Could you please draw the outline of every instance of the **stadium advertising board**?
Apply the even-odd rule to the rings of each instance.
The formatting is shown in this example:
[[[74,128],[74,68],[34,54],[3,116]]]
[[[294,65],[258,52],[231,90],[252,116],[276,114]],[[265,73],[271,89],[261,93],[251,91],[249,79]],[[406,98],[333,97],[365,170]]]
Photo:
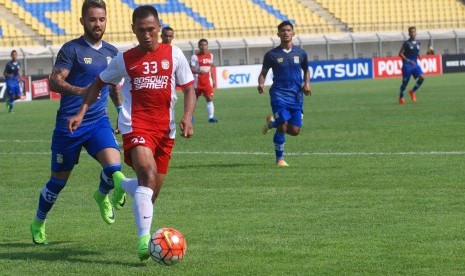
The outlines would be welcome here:
[[[443,55],[442,58],[443,73],[465,72],[465,54],[456,54],[452,55]]]
[[[400,57],[396,56],[397,57],[385,57],[373,58],[374,78],[381,78],[402,77],[402,61]],[[442,73],[441,55],[425,55],[419,57],[418,61],[425,75],[437,75]]]
[[[216,67],[216,87],[219,88],[249,87],[258,86],[258,77],[261,71],[262,65],[246,65],[244,66],[234,66]],[[265,85],[272,85],[272,70],[270,70],[267,75]]]
[[[21,98],[15,101],[31,101],[32,99],[31,94],[30,81],[30,77],[28,76],[22,76],[20,80],[20,87],[22,94]],[[5,101],[7,95],[6,94],[6,83],[3,79],[0,83],[0,101]]]
[[[47,79],[33,80],[32,83],[32,96],[34,99],[37,98],[45,96],[49,96],[50,90],[49,92],[48,83],[48,79],[46,78]]]
[[[373,77],[373,72],[372,59],[354,59],[352,60],[342,60],[320,61],[313,61],[309,62],[309,66],[311,77],[311,82],[326,81],[342,80],[363,79],[368,79]]]

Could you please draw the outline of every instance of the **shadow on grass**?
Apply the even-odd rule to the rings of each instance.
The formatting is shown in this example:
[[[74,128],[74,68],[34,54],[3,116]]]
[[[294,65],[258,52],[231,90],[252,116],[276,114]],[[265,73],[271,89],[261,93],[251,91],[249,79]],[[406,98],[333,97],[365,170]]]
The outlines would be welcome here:
[[[145,262],[139,262],[136,260],[133,262],[128,262],[105,260],[98,258],[101,253],[96,251],[73,248],[63,248],[62,246],[67,244],[70,242],[53,242],[46,245],[36,245],[31,242],[31,243],[18,242],[0,243],[0,248],[7,250],[7,253],[0,253],[0,260],[10,260],[14,261],[16,260],[27,261],[31,260],[48,261],[65,261],[73,263],[81,263],[111,265],[121,265],[131,267],[144,267],[148,264]],[[88,259],[89,255],[94,257]],[[60,249],[56,247],[60,245]],[[30,251],[36,249],[36,251]]]

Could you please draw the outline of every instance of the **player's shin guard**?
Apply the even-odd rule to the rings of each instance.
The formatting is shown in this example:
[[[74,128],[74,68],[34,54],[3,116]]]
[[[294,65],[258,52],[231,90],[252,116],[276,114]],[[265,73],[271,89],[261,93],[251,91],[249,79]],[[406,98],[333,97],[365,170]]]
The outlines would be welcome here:
[[[121,163],[112,163],[114,164],[109,164],[104,166],[100,176],[100,184],[98,189],[101,194],[105,195],[109,194],[110,190],[114,188],[113,178],[112,177],[113,173],[117,171],[121,171]]]
[[[415,92],[417,91],[424,81],[424,79],[420,78],[419,78],[414,86],[412,90]]]
[[[142,236],[150,234],[150,229],[152,221],[153,211],[153,206],[151,198],[153,194],[153,190],[147,187],[139,186],[135,192],[133,204],[133,211],[136,224],[138,232],[138,237],[142,237]]]
[[[277,132],[274,134],[273,143],[274,141],[275,150],[276,162],[279,160],[283,160],[284,158],[284,148],[285,138],[285,134],[279,131],[275,131]]]
[[[42,189],[41,194],[39,198],[39,203],[38,208],[36,214],[36,219],[38,222],[42,222],[45,220],[48,213],[53,206],[60,192],[66,185],[66,181],[58,178],[51,177],[47,183],[46,183]]]

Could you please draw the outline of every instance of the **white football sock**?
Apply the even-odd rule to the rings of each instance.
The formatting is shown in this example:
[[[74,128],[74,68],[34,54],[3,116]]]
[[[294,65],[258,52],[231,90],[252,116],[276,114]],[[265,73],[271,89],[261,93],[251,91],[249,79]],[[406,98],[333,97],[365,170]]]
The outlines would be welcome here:
[[[133,206],[133,211],[137,229],[138,231],[138,238],[145,235],[150,234],[151,225],[153,217],[153,205],[151,199],[153,194],[153,190],[147,187],[139,186],[135,192]]]
[[[136,178],[124,178],[122,184],[123,190],[131,195],[132,198],[134,198],[135,192],[138,187],[138,179]]]
[[[214,105],[212,101],[211,102],[207,102],[206,104],[206,108],[208,115],[209,119],[213,118],[214,116]]]

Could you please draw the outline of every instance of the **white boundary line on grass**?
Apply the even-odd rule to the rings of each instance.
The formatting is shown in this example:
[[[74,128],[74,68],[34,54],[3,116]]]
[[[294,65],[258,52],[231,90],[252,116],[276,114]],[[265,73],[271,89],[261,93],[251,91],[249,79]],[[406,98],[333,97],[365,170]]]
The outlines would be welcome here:
[[[385,156],[408,155],[465,155],[465,151],[439,151],[419,152],[410,151],[406,152],[299,152],[294,152],[284,153],[288,156],[319,156],[317,155],[326,156]],[[173,151],[173,154],[196,155],[274,155],[274,152],[232,152],[210,151]],[[52,152],[0,152],[0,155],[50,155]]]

